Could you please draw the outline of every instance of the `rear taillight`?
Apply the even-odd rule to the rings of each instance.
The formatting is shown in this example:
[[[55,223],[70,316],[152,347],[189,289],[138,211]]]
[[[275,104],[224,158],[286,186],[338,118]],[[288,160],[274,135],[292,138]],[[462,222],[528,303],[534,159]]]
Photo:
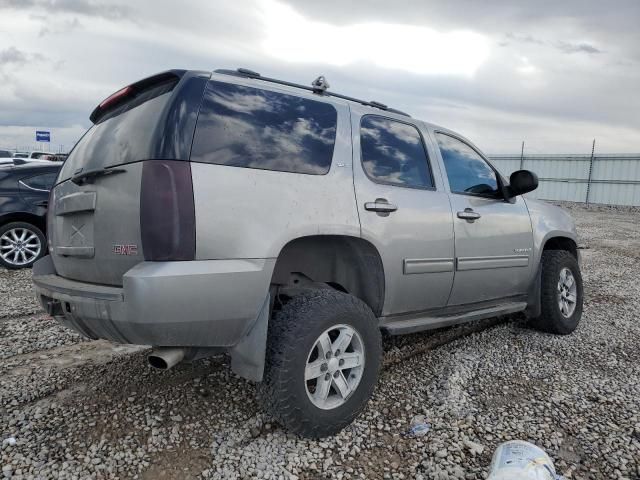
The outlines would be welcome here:
[[[150,261],[193,260],[195,256],[195,214],[192,179],[190,163],[185,161],[163,160],[151,160],[144,162],[142,173],[140,208],[141,235],[144,258]]]
[[[98,108],[105,110],[127,99],[134,91],[132,86],[127,86],[116,92],[104,100],[99,104]]]
[[[172,90],[174,86],[178,83],[180,76],[170,70],[141,80],[119,90],[108,97],[97,106],[90,115],[90,120],[95,124],[120,113],[125,110],[132,108],[149,100]]]

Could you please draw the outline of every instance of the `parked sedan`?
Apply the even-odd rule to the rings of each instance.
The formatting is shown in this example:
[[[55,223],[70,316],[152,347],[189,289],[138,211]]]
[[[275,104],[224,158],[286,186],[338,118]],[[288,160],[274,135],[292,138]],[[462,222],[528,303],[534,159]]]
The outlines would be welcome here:
[[[29,267],[39,258],[47,252],[47,245],[45,236],[46,228],[46,213],[49,195],[49,191],[54,183],[62,163],[44,162],[29,162],[20,165],[10,164],[0,166],[0,265],[12,269]]]
[[[4,158],[0,157],[0,166],[15,165],[32,164],[30,165],[39,164],[51,164],[52,160],[48,160],[25,158],[14,157],[10,158]],[[57,159],[56,162],[60,162]]]
[[[38,151],[33,151],[29,154],[29,158],[34,159],[42,159],[49,160],[53,159],[47,157],[51,157],[55,158],[56,154],[52,152]]]

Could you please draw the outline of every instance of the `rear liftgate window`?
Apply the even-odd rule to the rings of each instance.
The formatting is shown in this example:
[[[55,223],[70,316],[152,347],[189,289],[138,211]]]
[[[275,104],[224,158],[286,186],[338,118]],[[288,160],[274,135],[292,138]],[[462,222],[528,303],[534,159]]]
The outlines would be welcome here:
[[[165,79],[143,89],[130,90],[132,93],[122,94],[115,104],[109,105],[102,110],[97,109],[100,114],[95,120],[96,124],[89,129],[75,146],[63,166],[59,178],[60,182],[69,178],[80,170],[85,171],[155,158],[156,146],[155,136],[161,114],[171,97],[171,91],[180,79],[168,74]],[[117,91],[111,98],[119,94]],[[109,103],[109,98],[103,104]]]
[[[336,134],[337,111],[330,104],[285,94],[221,82],[209,81],[199,116],[191,156],[192,161],[240,167],[319,175],[326,174],[330,168]]]

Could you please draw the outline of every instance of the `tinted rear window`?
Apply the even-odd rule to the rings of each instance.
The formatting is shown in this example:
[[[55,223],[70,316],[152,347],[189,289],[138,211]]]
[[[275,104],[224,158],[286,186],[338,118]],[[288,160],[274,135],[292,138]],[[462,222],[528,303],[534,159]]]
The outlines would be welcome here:
[[[413,188],[430,188],[434,187],[427,154],[420,134],[415,126],[394,120],[373,115],[367,115],[362,118],[360,131],[362,163],[366,174],[375,182]]]
[[[163,84],[144,93],[144,104],[135,99],[131,105],[123,106],[117,110],[121,113],[114,116],[110,113],[107,119],[101,119],[99,123],[90,128],[75,146],[64,164],[59,177],[60,181],[71,177],[80,167],[84,171],[103,168],[109,166],[127,163],[153,158],[157,147],[157,128],[164,109],[171,96],[171,92],[167,90],[166,84]]]
[[[336,134],[337,111],[330,104],[285,94],[221,82],[209,81],[198,119],[191,156],[192,161],[232,166],[310,174],[324,174],[328,172],[331,164]]]

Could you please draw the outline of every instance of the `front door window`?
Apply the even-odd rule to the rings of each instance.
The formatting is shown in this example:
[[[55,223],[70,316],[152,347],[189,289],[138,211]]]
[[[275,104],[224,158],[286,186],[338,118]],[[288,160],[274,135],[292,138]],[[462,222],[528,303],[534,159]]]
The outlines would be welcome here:
[[[447,134],[437,133],[436,135],[444,163],[450,187],[452,193],[479,195],[491,197],[499,197],[499,190],[496,173],[476,151],[465,143]]]

